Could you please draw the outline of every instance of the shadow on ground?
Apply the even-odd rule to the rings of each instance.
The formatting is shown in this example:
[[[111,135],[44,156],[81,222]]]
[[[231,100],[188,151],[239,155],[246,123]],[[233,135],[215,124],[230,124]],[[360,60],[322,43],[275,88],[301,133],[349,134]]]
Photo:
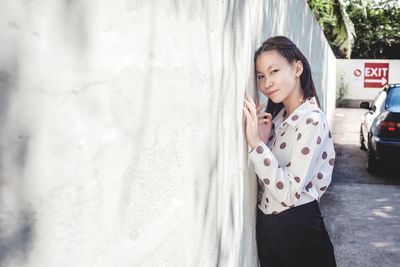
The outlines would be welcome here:
[[[360,150],[359,145],[347,144],[335,144],[336,154],[336,160],[333,172],[333,183],[339,182],[340,183],[358,183],[381,184],[387,184],[400,185],[400,176],[397,165],[389,164],[384,164],[379,172],[372,174],[367,172],[366,168],[367,166],[367,152]]]

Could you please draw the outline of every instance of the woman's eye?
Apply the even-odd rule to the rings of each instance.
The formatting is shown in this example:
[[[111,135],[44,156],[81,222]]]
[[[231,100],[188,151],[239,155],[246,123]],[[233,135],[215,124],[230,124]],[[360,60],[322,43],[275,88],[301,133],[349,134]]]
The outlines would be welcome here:
[[[260,80],[264,78],[264,76],[260,75],[256,77],[258,78],[256,79]]]
[[[278,69],[275,69],[271,71],[271,74],[273,74],[279,71]]]

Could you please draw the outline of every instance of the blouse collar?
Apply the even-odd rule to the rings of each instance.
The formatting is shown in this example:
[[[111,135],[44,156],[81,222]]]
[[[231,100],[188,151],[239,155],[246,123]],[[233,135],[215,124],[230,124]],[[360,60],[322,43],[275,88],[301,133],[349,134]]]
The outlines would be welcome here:
[[[284,116],[286,115],[286,110],[283,108],[273,120],[275,124],[280,121],[282,121],[281,125],[288,124],[292,127],[294,127],[301,121],[303,116],[311,111],[316,112],[320,112],[320,109],[318,105],[315,97],[310,97],[305,100],[305,102],[298,106],[287,119],[283,121]]]

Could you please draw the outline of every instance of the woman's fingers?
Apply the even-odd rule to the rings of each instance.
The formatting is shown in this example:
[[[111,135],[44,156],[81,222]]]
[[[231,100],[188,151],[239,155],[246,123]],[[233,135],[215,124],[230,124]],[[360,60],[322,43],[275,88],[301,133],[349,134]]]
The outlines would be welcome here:
[[[246,97],[247,99],[255,109],[256,105],[252,98],[251,97],[251,96],[246,93]]]
[[[243,110],[246,117],[246,121],[247,120],[251,119],[251,115],[245,106],[244,108],[243,106]]]
[[[259,106],[257,108],[257,112],[258,112],[264,108],[266,107],[268,102],[265,102],[263,103]]]
[[[248,107],[252,109],[253,111],[253,108],[256,114],[257,112],[256,105],[251,97],[247,94],[246,93],[244,101],[248,103]]]
[[[245,105],[244,109],[245,108],[249,115],[249,118],[253,119],[253,120],[257,118],[258,120],[263,119],[267,119],[272,120],[272,116],[270,113],[264,112],[260,113],[258,112],[267,106],[267,102],[263,103],[258,107],[256,107],[256,105],[251,97],[250,97],[246,92],[244,101]]]
[[[262,119],[258,121],[259,124],[264,123],[268,123],[272,121],[269,119]]]
[[[268,119],[272,120],[272,115],[270,113],[264,112],[262,113],[260,113],[256,116],[258,116],[258,119],[264,118],[268,118]]]
[[[253,106],[252,105],[249,101],[245,99],[245,101],[244,99],[246,110],[247,108],[250,114],[251,114],[251,118],[254,119],[256,119],[257,118],[256,111],[255,107]]]

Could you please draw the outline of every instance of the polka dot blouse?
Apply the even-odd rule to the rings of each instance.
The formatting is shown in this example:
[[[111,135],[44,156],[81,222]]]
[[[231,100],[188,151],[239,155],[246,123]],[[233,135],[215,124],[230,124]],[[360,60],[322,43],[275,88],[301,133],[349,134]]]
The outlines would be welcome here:
[[[315,200],[319,200],[330,184],[335,160],[335,153],[331,136],[325,116],[316,103],[315,98],[310,98],[298,107],[287,119],[283,120],[286,112],[283,108],[274,119],[270,137],[266,145],[262,141],[249,155],[254,165],[260,187],[258,203],[259,208],[266,214],[276,214],[290,208],[304,204]]]

